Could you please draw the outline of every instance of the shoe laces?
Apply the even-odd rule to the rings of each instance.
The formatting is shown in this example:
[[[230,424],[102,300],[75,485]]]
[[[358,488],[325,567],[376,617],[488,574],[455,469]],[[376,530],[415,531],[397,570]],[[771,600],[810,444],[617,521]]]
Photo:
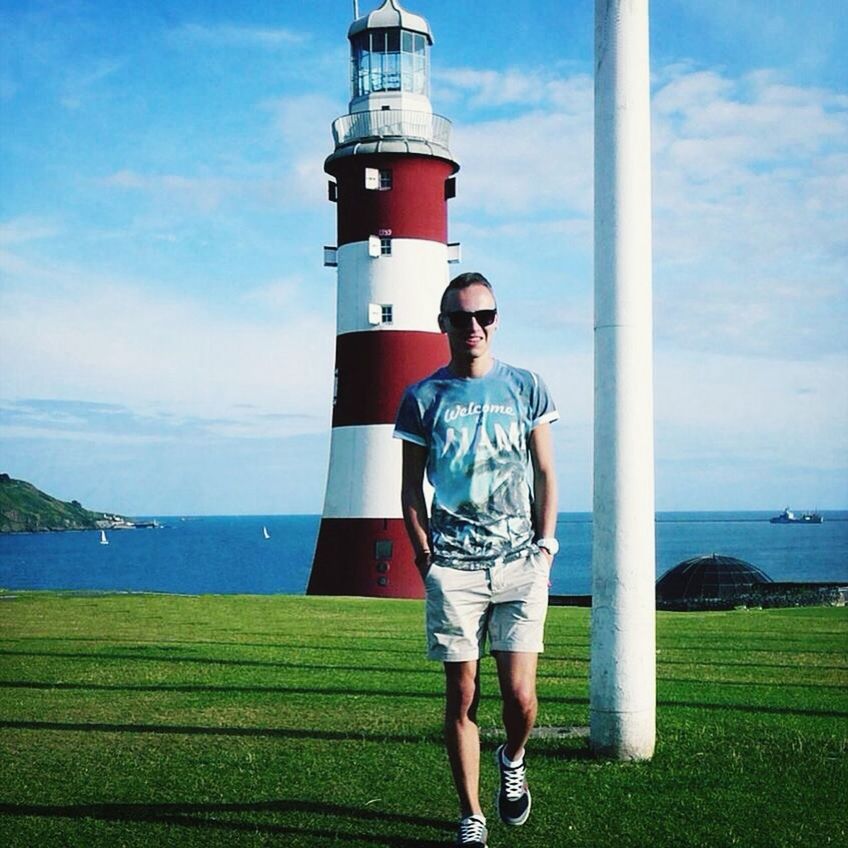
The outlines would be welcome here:
[[[485,838],[486,829],[485,822],[480,818],[476,816],[469,816],[462,819],[459,824],[459,844],[478,842],[482,843]]]
[[[525,784],[526,770],[523,760],[520,765],[512,767],[504,764],[501,753],[501,771],[503,783],[503,789],[508,800],[513,801],[518,799],[525,793]]]

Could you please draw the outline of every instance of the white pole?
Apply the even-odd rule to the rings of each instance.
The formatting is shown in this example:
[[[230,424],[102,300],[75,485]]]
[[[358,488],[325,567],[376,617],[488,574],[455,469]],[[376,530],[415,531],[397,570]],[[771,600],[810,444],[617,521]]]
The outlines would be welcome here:
[[[650,94],[648,39],[648,0],[595,0],[595,381],[593,583],[590,686],[590,743],[597,755],[630,760],[650,759],[654,752],[656,705],[655,666],[655,569],[652,365]]]

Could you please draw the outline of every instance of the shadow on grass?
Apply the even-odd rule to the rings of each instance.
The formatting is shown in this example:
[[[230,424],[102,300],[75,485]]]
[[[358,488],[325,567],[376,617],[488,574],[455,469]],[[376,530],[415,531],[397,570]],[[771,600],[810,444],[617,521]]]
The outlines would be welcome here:
[[[388,734],[365,731],[339,731],[315,729],[178,725],[145,724],[135,723],[127,724],[92,722],[9,721],[0,721],[0,728],[7,729],[71,732],[91,732],[220,736],[239,737],[261,737],[283,739],[304,739],[322,741],[369,741],[377,743],[442,743],[441,729],[436,733],[406,734]]]
[[[807,708],[785,707],[781,706],[701,702],[658,700],[656,706],[665,708],[667,707],[735,711],[754,714],[787,715],[834,718],[848,718],[848,712],[844,711]]]
[[[334,666],[325,664],[315,665],[303,665],[284,660],[231,659],[215,657],[183,656],[130,653],[101,653],[54,651],[24,651],[0,650],[0,656],[12,656],[66,659],[81,659],[102,661],[107,660],[121,661],[168,662],[241,667],[276,668],[306,668],[340,670],[347,668],[359,671],[363,666]],[[168,651],[173,649],[165,646],[143,645],[138,647],[138,651]],[[354,648],[349,652],[356,652],[363,649]],[[374,670],[385,670],[384,665]],[[420,659],[422,655],[419,651],[416,658]]]
[[[658,656],[657,661],[658,666],[671,665],[676,665],[718,668],[753,668],[792,669],[796,671],[799,667],[799,663],[736,662],[732,661],[723,661],[713,662],[706,660],[694,660],[668,659],[662,656]],[[816,664],[804,666],[808,669],[828,671],[848,671],[848,665],[835,665]]]
[[[389,812],[366,807],[349,807],[321,802],[288,800],[246,803],[180,803],[140,804],[114,803],[64,805],[0,804],[0,815],[77,819],[93,819],[107,822],[164,824],[177,826],[265,833],[272,835],[292,835],[320,837],[336,841],[359,842],[411,848],[444,848],[445,839],[425,839],[394,834],[347,832],[339,829],[340,820],[351,819],[353,823],[364,822],[384,823],[449,832],[455,825],[443,820]],[[304,814],[329,817],[336,820],[322,827],[288,825],[258,820],[212,818],[216,814],[242,814],[246,813]]]
[[[195,684],[108,684],[37,681],[8,681],[0,681],[0,689],[27,689],[47,691],[76,691],[206,693],[305,695],[328,696],[362,696],[376,698],[386,698],[443,699],[442,691],[396,691],[392,690],[319,687],[248,686]],[[842,718],[848,716],[846,711],[750,704],[657,700],[658,707],[683,707],[703,709],[715,709],[753,713],[797,715]],[[584,706],[588,704],[588,697],[567,696],[542,693],[540,697],[546,703]],[[709,684],[713,682],[692,680],[693,684]],[[753,684],[739,683],[740,686],[748,687]],[[783,684],[775,684],[775,688],[783,688]],[[660,679],[661,683],[674,681]],[[209,728],[209,732],[215,732],[216,728]],[[0,727],[7,726],[0,722]]]
[[[339,665],[299,663],[286,660],[261,660],[169,655],[165,656],[145,655],[138,653],[102,653],[47,651],[25,651],[0,649],[0,656],[41,657],[45,658],[156,662],[172,662],[240,667],[283,668],[310,670],[391,672],[395,674],[442,674],[441,666],[434,663],[425,664],[420,651],[414,651],[414,659],[422,661],[421,666],[400,668],[385,666]],[[745,662],[671,659],[660,656],[657,661],[659,666],[676,665],[722,668],[759,668],[798,669],[798,663]],[[551,661],[589,663],[589,656],[571,656],[546,653],[542,657],[539,678],[559,678],[563,676],[544,671],[544,663]],[[330,651],[339,651],[343,648],[332,648],[328,646],[276,645],[267,647]],[[175,649],[164,642],[138,645],[137,650],[170,651]],[[408,656],[413,652],[351,647],[348,652],[402,653]],[[816,664],[809,668],[826,671],[847,671],[848,666]],[[240,645],[232,643],[204,643],[178,643],[181,644],[224,644],[235,648]],[[56,641],[72,641],[64,639]]]
[[[343,671],[389,673],[394,674],[437,675],[441,677],[443,673],[441,666],[434,663],[423,665],[424,661],[420,656],[422,666],[395,667],[384,665],[376,665],[321,663],[305,663],[286,660],[241,660],[211,657],[183,656],[131,653],[103,653],[14,651],[0,650],[0,656],[22,656],[65,659],[86,659],[122,662],[127,661],[164,663],[169,662],[211,665],[246,667],[279,668],[312,671]],[[139,646],[139,650],[162,651],[169,651],[177,649],[164,645]]]
[[[705,645],[703,641],[689,645],[685,645],[667,640],[661,640],[658,645],[661,651],[698,653],[707,655],[719,653],[724,654],[751,655],[761,654],[794,656],[801,655],[826,655],[840,657],[844,654],[838,647],[824,649],[804,647],[787,647],[787,642],[781,642],[781,647],[727,647],[713,644]]]
[[[134,684],[130,683],[114,684],[50,682],[40,681],[0,681],[0,688],[57,691],[149,692],[239,694],[313,695],[320,696],[349,696],[400,699],[405,698],[442,700],[443,696],[441,689],[430,691],[415,691],[368,689],[359,689],[348,687],[255,686],[235,685],[183,684]]]
[[[658,674],[658,684],[673,683],[683,683],[701,686],[713,686],[775,689],[784,690],[788,688],[844,691],[845,687],[838,683],[819,683],[784,681],[763,681],[731,680],[723,678],[689,678]]]

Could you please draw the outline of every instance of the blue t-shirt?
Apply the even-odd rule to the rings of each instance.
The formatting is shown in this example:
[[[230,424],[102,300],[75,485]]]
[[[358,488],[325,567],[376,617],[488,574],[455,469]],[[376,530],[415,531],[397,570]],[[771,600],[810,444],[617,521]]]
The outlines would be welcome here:
[[[496,361],[488,373],[480,378],[458,377],[446,366],[404,391],[393,436],[423,446],[428,449],[427,476],[435,491],[429,522],[434,561],[458,568],[486,568],[486,562],[529,547],[534,537],[531,502],[531,469],[529,439],[531,431],[540,424],[560,418],[544,382],[537,374]]]

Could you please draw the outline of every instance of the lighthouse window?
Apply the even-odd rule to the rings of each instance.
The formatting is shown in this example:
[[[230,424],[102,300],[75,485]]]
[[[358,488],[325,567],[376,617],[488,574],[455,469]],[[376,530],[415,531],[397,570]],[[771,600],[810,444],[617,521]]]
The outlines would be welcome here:
[[[391,169],[379,169],[379,186],[380,190],[388,190],[392,188],[393,180]]]
[[[384,256],[392,254],[392,245],[391,238],[385,237],[380,237],[380,253]]]
[[[390,304],[382,304],[381,307],[381,324],[389,324],[393,323],[393,306]]]
[[[376,29],[357,34],[352,40],[352,62],[351,83],[354,97],[364,96],[372,92],[404,90],[426,95],[427,40],[424,35],[396,29]]]

